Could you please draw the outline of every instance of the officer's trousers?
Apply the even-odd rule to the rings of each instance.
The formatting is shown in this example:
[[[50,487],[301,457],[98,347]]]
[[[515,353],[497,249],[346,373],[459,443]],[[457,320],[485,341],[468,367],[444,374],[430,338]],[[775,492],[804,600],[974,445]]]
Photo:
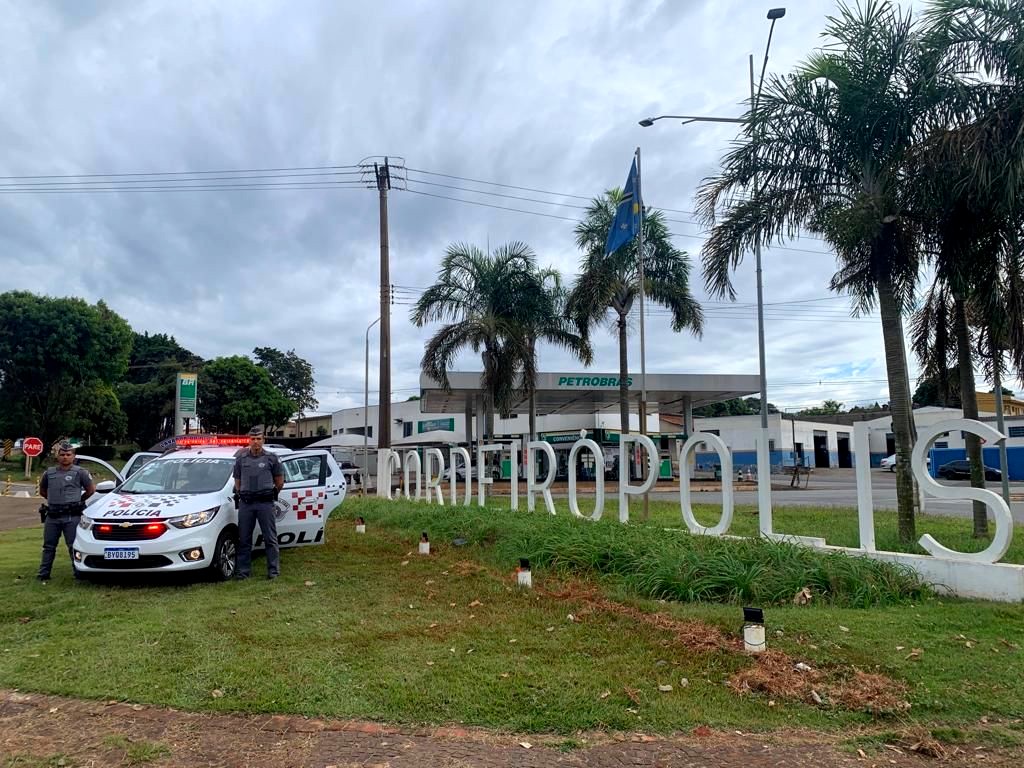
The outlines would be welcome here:
[[[55,516],[47,515],[44,525],[44,536],[41,562],[37,578],[44,579],[50,579],[52,566],[55,559],[57,547],[63,534],[71,561],[75,578],[79,578],[77,572],[74,568],[73,551],[73,545],[80,516],[61,515]]]
[[[254,531],[256,523],[259,523],[266,554],[267,570],[268,577],[276,577],[280,570],[280,559],[276,525],[275,508],[272,501],[264,502],[241,502],[238,515],[239,525],[239,537],[236,562],[236,578],[244,578],[251,575],[251,557]]]

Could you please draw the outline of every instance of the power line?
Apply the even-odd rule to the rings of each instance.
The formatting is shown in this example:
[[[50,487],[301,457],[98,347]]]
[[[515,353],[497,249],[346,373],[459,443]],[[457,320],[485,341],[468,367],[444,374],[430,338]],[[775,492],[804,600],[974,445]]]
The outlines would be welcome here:
[[[531,211],[528,210],[463,199],[427,192],[411,189],[407,189],[402,191],[412,194],[448,200],[462,203],[503,210],[568,221],[579,223],[579,219],[541,212]]]
[[[408,179],[409,183],[426,185],[477,194],[482,194],[497,197],[518,200],[559,207],[566,207],[587,210],[588,206],[569,203],[563,203],[538,199],[534,198],[480,190],[476,190],[460,186],[443,184],[415,179]]]
[[[0,188],[17,187],[34,188],[59,187],[91,189],[87,185],[116,184],[162,184],[195,182],[205,184],[214,181],[226,181],[239,182],[270,179],[285,180],[314,177],[331,177],[353,175],[361,175],[363,171],[332,171],[326,172],[283,174],[269,174],[218,176],[203,176],[199,178],[152,178],[154,177],[112,180],[108,177],[99,180],[65,181],[36,181],[0,182]],[[349,183],[362,183],[353,181]]]
[[[74,187],[55,189],[20,188],[8,188],[0,187],[0,194],[62,194],[125,193],[181,191],[216,191],[295,190],[334,190],[347,189],[360,190],[366,187],[360,182],[341,181],[335,182],[320,181],[316,182],[255,183],[250,185],[242,184],[169,186],[141,187],[119,187],[97,188]]]
[[[262,173],[317,170],[339,170],[357,168],[362,168],[362,165],[345,165],[335,166],[325,165],[318,166],[242,169],[189,171],[178,171],[170,172],[164,171],[117,173],[58,174],[46,175],[16,175],[0,176],[0,180],[58,179],[63,178],[99,178],[104,177],[119,178],[124,177],[198,175],[233,173]]]
[[[408,168],[407,171],[412,172],[441,177],[498,187],[558,196],[591,201],[593,197],[584,196],[541,189],[507,184],[470,178],[454,175],[412,168]]]

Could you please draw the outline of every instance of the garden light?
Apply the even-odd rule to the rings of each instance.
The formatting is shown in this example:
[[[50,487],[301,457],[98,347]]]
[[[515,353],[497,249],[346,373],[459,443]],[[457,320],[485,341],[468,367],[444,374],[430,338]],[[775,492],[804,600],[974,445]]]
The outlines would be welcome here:
[[[430,555],[430,546],[427,531],[422,532],[418,550],[420,555]]]
[[[762,608],[744,607],[743,612],[744,623],[743,628],[744,650],[749,653],[760,653],[766,650],[766,644],[763,612]]]
[[[532,576],[531,567],[528,559],[524,558],[520,558],[519,565],[516,570],[517,580],[517,585],[524,588],[532,588]]]

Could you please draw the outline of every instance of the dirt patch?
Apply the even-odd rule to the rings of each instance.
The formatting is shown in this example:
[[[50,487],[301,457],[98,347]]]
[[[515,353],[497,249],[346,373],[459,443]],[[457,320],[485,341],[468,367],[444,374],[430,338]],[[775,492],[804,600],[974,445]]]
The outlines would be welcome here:
[[[39,505],[44,501],[40,498],[21,498],[10,496],[0,496],[0,531],[24,527],[41,527],[38,511]],[[42,536],[40,531],[40,541]]]
[[[754,656],[752,666],[737,673],[730,681],[730,687],[741,694],[764,693],[771,699],[798,701],[818,706],[834,707],[852,711],[864,711],[876,716],[892,715],[909,709],[907,685],[880,674],[869,674],[855,668],[832,665],[823,669],[813,669],[781,651],[770,651]],[[742,653],[742,640],[727,636],[719,627],[697,620],[680,620],[662,613],[651,613],[605,598],[596,587],[569,581],[561,591],[538,590],[541,594],[556,599],[583,602],[584,608],[577,613],[577,619],[594,612],[608,613],[626,618],[636,623],[670,633],[676,643],[693,652],[711,652],[718,651]]]
[[[536,590],[541,594],[556,599],[582,601],[585,607],[579,611],[577,618],[585,617],[589,613],[598,612],[611,614],[623,617],[640,624],[672,634],[677,643],[695,652],[708,652],[718,650],[738,650],[737,643],[727,638],[722,629],[698,620],[679,620],[663,613],[650,613],[603,597],[597,588],[577,583],[570,583],[561,591],[556,592],[540,589]]]
[[[910,709],[906,685],[882,675],[865,673],[855,668],[850,669],[834,666],[824,669],[816,669],[795,661],[787,654],[777,651],[768,651],[756,656],[753,666],[735,674],[730,681],[730,687],[742,694],[756,692],[765,694],[771,698],[802,702],[819,706],[831,706],[853,711],[866,711],[876,716],[896,714]]]
[[[424,766],[495,768],[565,766],[575,768],[621,768],[625,766],[715,766],[719,768],[793,768],[893,766],[908,768],[935,765],[935,760],[901,746],[862,756],[838,745],[839,737],[796,731],[750,734],[714,731],[703,726],[688,734],[660,737],[639,733],[582,733],[570,738],[539,734],[513,734],[457,727],[428,728],[398,727],[363,721],[321,720],[285,715],[197,714],[127,703],[104,703],[0,690],[0,766],[126,767],[131,765],[152,768],[196,768],[212,766],[246,766],[252,768],[307,768],[366,766],[417,768]],[[971,749],[948,751],[944,765],[978,765],[979,753],[985,757],[984,765],[1005,768],[1021,765],[1021,751]]]

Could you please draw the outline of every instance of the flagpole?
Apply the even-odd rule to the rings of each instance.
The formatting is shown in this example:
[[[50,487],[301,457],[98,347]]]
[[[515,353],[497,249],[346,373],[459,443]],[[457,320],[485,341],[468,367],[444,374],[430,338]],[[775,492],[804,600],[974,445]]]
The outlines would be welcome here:
[[[638,256],[640,336],[641,395],[638,411],[640,426],[640,434],[647,435],[647,401],[646,378],[645,335],[645,313],[644,308],[645,298],[644,251],[644,233],[643,229],[644,215],[644,208],[642,195],[641,150],[638,146],[635,153],[637,167],[636,190],[636,201],[639,207]],[[648,494],[645,492],[643,504],[643,520],[647,520],[649,515]],[[642,472],[643,468],[637,467]]]

